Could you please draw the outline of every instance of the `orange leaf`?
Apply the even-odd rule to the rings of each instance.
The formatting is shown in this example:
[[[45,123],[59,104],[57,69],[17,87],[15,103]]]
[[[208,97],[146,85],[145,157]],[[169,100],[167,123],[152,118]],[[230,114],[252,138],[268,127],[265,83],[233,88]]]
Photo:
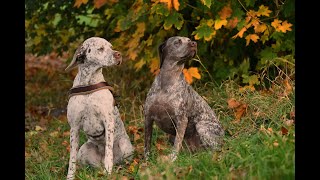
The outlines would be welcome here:
[[[237,34],[232,37],[234,39],[238,37],[242,38],[244,33],[247,29],[246,27],[243,27]]]
[[[280,31],[284,33],[286,33],[286,31],[291,31],[292,29],[291,28],[292,24],[287,22],[288,21],[284,21],[280,27],[279,28]]]
[[[247,108],[247,104],[244,104],[240,105],[240,106],[236,108],[235,115],[236,121],[240,121],[241,118],[244,114]]]
[[[254,27],[254,29],[256,33],[260,33],[264,32],[267,28],[266,24],[262,23],[264,24],[260,24]]]
[[[189,74],[187,69],[183,69],[183,73],[186,81],[187,81],[188,84],[191,84],[193,80],[191,75]]]
[[[87,4],[88,0],[76,0],[74,6],[75,7],[79,8],[82,4]]]
[[[255,34],[250,34],[248,35],[247,35],[245,39],[246,39],[246,46],[248,46],[250,42],[250,40],[251,40],[256,43],[258,40],[259,38],[260,37]]]
[[[235,18],[229,20],[227,26],[225,27],[232,29],[236,27],[239,21],[237,17],[233,17]]]
[[[220,17],[221,20],[226,19],[230,17],[232,13],[232,8],[231,10],[230,5],[226,5],[228,6],[224,6],[220,12],[218,12],[218,13]]]
[[[277,30],[280,25],[281,27],[281,23],[282,21],[277,19],[273,19],[275,20],[271,23],[271,27],[272,26]]]
[[[228,107],[232,109],[237,107],[240,106],[240,102],[233,98],[231,98],[226,102],[228,103]]]
[[[198,68],[194,67],[192,67],[188,69],[188,71],[191,76],[196,78],[197,79],[201,79],[201,75],[199,73]]]
[[[167,4],[169,10],[170,10],[172,9],[172,5],[177,12],[179,9],[180,4],[178,0],[161,0],[158,2],[162,2]]]
[[[94,0],[94,6],[97,10],[98,9],[107,3],[107,0]]]

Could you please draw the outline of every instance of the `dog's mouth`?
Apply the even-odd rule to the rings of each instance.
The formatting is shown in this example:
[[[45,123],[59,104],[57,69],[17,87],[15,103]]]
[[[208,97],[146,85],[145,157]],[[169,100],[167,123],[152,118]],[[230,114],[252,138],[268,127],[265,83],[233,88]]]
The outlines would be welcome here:
[[[190,51],[184,56],[180,58],[182,59],[177,63],[181,64],[184,63],[189,60],[190,60],[196,56],[197,50],[197,49],[192,47],[191,49],[190,47]]]

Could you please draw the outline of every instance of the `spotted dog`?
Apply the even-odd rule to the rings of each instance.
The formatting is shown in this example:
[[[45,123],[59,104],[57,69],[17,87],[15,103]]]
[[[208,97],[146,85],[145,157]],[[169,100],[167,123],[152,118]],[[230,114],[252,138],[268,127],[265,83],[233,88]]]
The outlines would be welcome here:
[[[193,151],[200,149],[207,148],[214,150],[219,149],[223,142],[224,131],[217,118],[214,112],[201,96],[185,81],[182,71],[184,67],[184,63],[194,57],[197,52],[197,43],[186,37],[175,36],[170,38],[158,47],[160,58],[160,72],[156,77],[147,95],[144,107],[144,112],[145,118],[144,122],[145,130],[145,158],[148,158],[150,151],[151,142],[153,127],[153,122],[161,129],[165,132],[171,135],[174,139],[173,151],[169,156],[172,161],[176,159],[184,138],[189,148]]]
[[[74,179],[76,168],[76,162],[80,162],[80,164],[87,164],[96,167],[104,167],[106,171],[110,174],[112,170],[113,165],[120,163],[125,159],[130,159],[133,152],[133,148],[125,129],[117,108],[114,104],[114,99],[112,93],[109,89],[100,89],[100,90],[85,94],[77,94],[70,97],[67,108],[67,114],[68,122],[71,128],[70,133],[70,155],[68,172],[67,177],[68,180]],[[66,69],[66,72],[78,66],[78,72],[73,83],[73,88],[89,87],[97,83],[106,82],[102,73],[102,68],[121,64],[122,60],[121,54],[118,51],[112,50],[112,45],[105,39],[97,37],[91,37],[83,42],[76,51],[70,64]],[[88,139],[79,149],[79,135],[80,130],[84,131]]]

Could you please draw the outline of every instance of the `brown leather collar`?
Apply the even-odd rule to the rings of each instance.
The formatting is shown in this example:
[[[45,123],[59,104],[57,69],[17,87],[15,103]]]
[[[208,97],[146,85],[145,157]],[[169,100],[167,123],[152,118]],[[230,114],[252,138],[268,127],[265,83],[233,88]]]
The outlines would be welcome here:
[[[74,87],[69,90],[69,94],[68,98],[70,99],[72,96],[79,95],[83,95],[91,93],[104,89],[109,89],[113,95],[114,88],[111,86],[106,82],[101,82],[96,84],[87,86],[80,86]],[[115,105],[115,102],[114,103]]]

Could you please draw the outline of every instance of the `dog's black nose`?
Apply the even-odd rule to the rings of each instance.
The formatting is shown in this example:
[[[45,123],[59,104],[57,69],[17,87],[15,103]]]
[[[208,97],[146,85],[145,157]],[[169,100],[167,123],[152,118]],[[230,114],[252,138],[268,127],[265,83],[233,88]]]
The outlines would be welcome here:
[[[113,56],[117,59],[119,59],[121,57],[121,53],[117,52],[114,52]]]
[[[189,45],[192,47],[197,47],[197,43],[195,41],[191,41],[190,43],[189,41]]]

